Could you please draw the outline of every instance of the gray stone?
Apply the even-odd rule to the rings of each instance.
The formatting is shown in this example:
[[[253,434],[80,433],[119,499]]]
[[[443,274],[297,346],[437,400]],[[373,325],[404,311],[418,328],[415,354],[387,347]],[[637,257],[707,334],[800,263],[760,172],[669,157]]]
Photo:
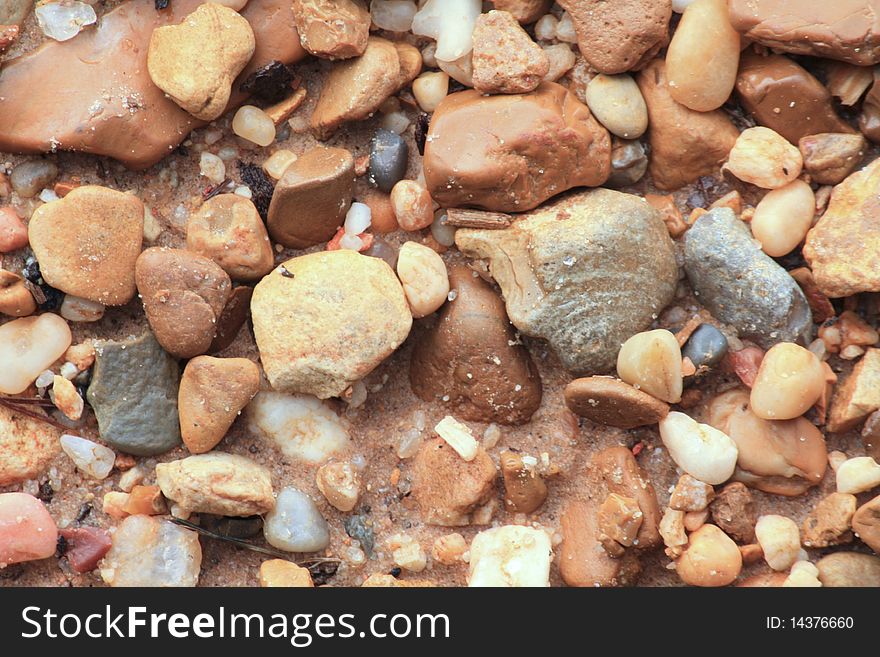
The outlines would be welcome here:
[[[406,173],[408,157],[408,146],[406,142],[400,135],[385,129],[379,129],[372,141],[369,165],[369,178],[382,192],[390,193],[395,183],[402,179]]]
[[[179,380],[179,367],[177,361],[161,348],[150,331],[138,337],[120,341],[101,341],[96,344],[96,359],[91,383],[86,396],[96,414],[101,439],[122,452],[137,455],[155,455],[164,453],[178,445],[181,441],[177,404]]]
[[[790,275],[771,258],[764,253],[751,235],[749,228],[728,208],[717,208],[699,218],[685,236],[685,268],[695,293],[702,304],[715,318],[736,328],[741,336],[755,340],[762,348],[768,348],[780,341],[807,342],[811,331],[812,318],[808,303],[801,289]]]
[[[58,168],[53,162],[43,159],[24,161],[14,168],[10,176],[10,182],[16,193],[25,198],[33,198],[54,181],[58,174]]]
[[[367,522],[366,516],[362,515],[354,515],[346,518],[343,523],[346,533],[352,538],[359,542],[361,548],[370,559],[374,556],[375,536],[373,528]]]
[[[637,140],[622,140],[615,138],[612,145],[611,160],[612,171],[606,185],[613,188],[621,188],[635,184],[644,176],[648,166],[648,158],[642,143]]]
[[[33,4],[33,0],[0,0],[0,25],[20,25],[29,13]]]
[[[275,508],[266,515],[264,523],[264,534],[268,543],[274,547],[290,552],[314,552],[324,549],[330,542],[329,526],[312,499],[305,493],[293,487],[286,487],[277,496]]]
[[[682,349],[682,356],[689,358],[696,368],[705,367],[713,367],[719,363],[728,350],[728,341],[722,332],[710,324],[701,324],[690,336]]]
[[[491,272],[501,288],[510,320],[525,335],[547,339],[566,369],[579,375],[606,372],[614,365],[621,344],[633,334],[646,328],[672,298],[678,277],[672,242],[658,213],[640,197],[604,189],[594,189],[565,196],[521,216],[511,227],[503,230],[458,229],[455,242],[466,255],[488,259]]]

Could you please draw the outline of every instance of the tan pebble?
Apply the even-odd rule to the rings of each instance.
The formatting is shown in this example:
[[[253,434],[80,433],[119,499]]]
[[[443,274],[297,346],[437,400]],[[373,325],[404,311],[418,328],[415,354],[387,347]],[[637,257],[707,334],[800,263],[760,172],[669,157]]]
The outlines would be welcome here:
[[[442,71],[423,73],[413,81],[412,86],[413,95],[422,110],[429,113],[433,112],[448,93],[449,81],[449,75]]]
[[[318,488],[330,504],[340,511],[349,512],[356,506],[360,496],[360,475],[350,462],[335,461],[324,465],[318,469],[316,476],[316,483]]]
[[[107,515],[117,520],[124,518],[129,515],[125,510],[129,497],[129,493],[111,491],[104,494],[102,505],[102,511]]]
[[[95,360],[95,350],[94,343],[90,341],[84,341],[84,342],[72,345],[68,348],[64,355],[65,360],[73,363],[80,372],[84,371],[90,368]]]
[[[824,557],[818,561],[816,565],[819,571],[818,576],[824,587],[880,587],[880,557],[867,554],[852,552],[835,552]]]
[[[733,582],[740,573],[742,566],[742,557],[738,547],[723,531],[714,525],[705,524],[690,536],[688,547],[675,563],[676,572],[686,584],[705,587],[725,586]]]
[[[713,522],[734,539],[740,542],[748,543],[754,541],[754,525],[757,519],[754,501],[747,487],[742,482],[734,482],[726,485],[719,491],[710,505],[710,510]]]
[[[440,256],[429,248],[416,242],[410,241],[403,244],[399,251],[397,266],[397,273],[401,281],[413,317],[418,318],[425,317],[440,308],[446,300],[450,290],[449,279],[445,264]]]
[[[870,456],[861,456],[848,459],[839,464],[836,470],[836,483],[838,492],[855,494],[868,491],[880,485],[880,465]]]
[[[586,93],[586,102],[596,119],[612,133],[624,139],[636,139],[644,133],[648,125],[647,107],[637,85],[631,76],[624,74],[611,76],[598,74],[588,83]]]
[[[663,328],[636,334],[627,340],[620,349],[617,360],[617,372],[622,380],[666,402],[675,403],[681,399],[683,384],[681,365],[682,361],[680,348],[673,334]]]
[[[500,458],[500,465],[505,487],[505,504],[510,511],[521,513],[532,513],[543,504],[547,496],[547,488],[537,468],[537,459],[512,452],[503,452]]]
[[[433,221],[433,204],[429,193],[421,184],[412,180],[401,180],[396,183],[391,192],[390,198],[396,219],[401,229],[408,231],[416,231],[429,227]]]
[[[259,581],[261,587],[283,587],[312,588],[314,584],[309,570],[284,559],[274,559],[262,562],[259,571]]]
[[[0,406],[0,473],[0,486],[18,485],[26,481],[40,477],[49,467],[54,458],[61,450],[59,440],[61,433],[58,429],[43,422],[16,413],[4,406]]]
[[[752,233],[761,244],[762,250],[772,257],[780,257],[790,252],[801,243],[812,225],[815,207],[815,196],[810,185],[801,180],[795,180],[785,185],[768,192],[756,206],[750,225]]]
[[[779,343],[769,350],[762,361],[750,394],[750,403],[752,411],[760,418],[771,420],[786,420],[799,417],[817,402],[825,388],[825,374],[820,361],[811,351],[792,343]]]
[[[742,181],[767,189],[774,189],[782,187],[800,175],[803,163],[800,151],[779,134],[768,128],[758,126],[747,129],[741,133],[729,154],[725,168]]]
[[[814,182],[825,185],[836,185],[852,173],[861,161],[867,146],[867,142],[863,136],[858,134],[836,133],[821,133],[802,137],[799,141],[798,145],[804,161],[804,169],[811,177]]]
[[[474,88],[483,93],[525,93],[535,90],[549,70],[549,61],[544,50],[534,42],[511,14],[505,11],[494,10],[479,16],[473,34],[473,52],[472,59]]]
[[[279,149],[263,162],[263,168],[265,172],[275,180],[279,180],[283,175],[288,166],[297,160],[298,156],[290,150],[284,149]]]
[[[71,333],[67,322],[59,316],[52,313],[45,313],[38,316],[25,317],[12,320],[0,326],[0,362],[3,366],[0,370],[0,393],[16,395],[23,392],[35,381],[37,377],[63,355],[71,343]]]
[[[167,506],[164,498],[158,486],[152,485],[147,486],[143,485],[134,485],[129,493],[122,510],[129,515],[159,515],[167,513]]]
[[[577,64],[577,58],[574,52],[568,44],[564,43],[558,43],[554,44],[545,44],[541,46],[548,58],[549,64],[548,72],[544,77],[544,81],[551,82],[556,82],[572,69]]]
[[[468,550],[468,544],[462,535],[458,533],[452,533],[436,538],[432,547],[432,557],[434,561],[444,565],[453,565],[462,562]]]
[[[755,527],[755,535],[764,553],[765,560],[771,568],[778,571],[787,570],[797,561],[800,550],[800,532],[796,523],[791,519],[784,516],[771,514],[760,516]]]
[[[370,189],[359,199],[370,208],[370,217],[371,221],[370,226],[373,232],[377,234],[385,234],[397,231],[399,227],[394,211],[393,204],[389,195],[379,190],[373,189]]]
[[[857,534],[861,541],[871,548],[875,553],[880,552],[880,496],[877,496],[859,507],[853,516],[852,521],[852,525],[853,531]]]
[[[73,383],[67,379],[56,374],[53,379],[53,385],[52,389],[54,405],[69,419],[75,421],[81,418],[84,407],[84,402]]]
[[[329,59],[343,59],[356,57],[362,54],[366,48],[370,25],[370,16],[363,0],[293,0],[292,9],[301,44],[307,51],[316,56]]]
[[[857,499],[854,495],[842,493],[832,493],[817,503],[805,519],[802,525],[803,545],[810,548],[822,548],[849,542],[853,539],[850,531],[853,515],[856,510]]]
[[[715,494],[713,487],[685,473],[679,479],[671,495],[670,502],[671,508],[688,512],[704,511],[714,498]]]
[[[22,317],[31,315],[37,310],[37,304],[32,294],[28,289],[22,277],[12,272],[5,270],[0,270],[0,313],[15,317]]]
[[[268,146],[275,140],[276,130],[273,120],[261,109],[252,105],[244,105],[235,112],[232,123],[232,130],[238,136],[259,146]]]

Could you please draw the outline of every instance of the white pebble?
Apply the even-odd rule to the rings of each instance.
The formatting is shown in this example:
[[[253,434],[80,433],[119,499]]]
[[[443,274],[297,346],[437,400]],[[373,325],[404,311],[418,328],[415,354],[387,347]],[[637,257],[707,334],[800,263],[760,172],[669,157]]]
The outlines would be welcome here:
[[[312,499],[305,493],[293,487],[286,487],[277,495],[275,508],[266,515],[264,522],[264,535],[269,544],[279,549],[291,552],[314,552],[324,549],[329,544],[330,538],[329,527]]]
[[[715,485],[725,482],[734,472],[738,454],[737,446],[731,438],[724,433],[708,425],[697,422],[684,413],[672,411],[660,422],[659,428],[662,441],[667,448],[673,461],[684,471],[704,483]]]
[[[50,370],[45,370],[37,377],[34,383],[39,388],[45,388],[53,383],[55,374]]]
[[[18,394],[25,391],[30,384],[45,370],[64,354],[71,343],[72,336],[67,322],[57,314],[45,313],[41,315],[21,318],[10,321],[0,326],[0,393],[9,394]]]
[[[218,184],[224,181],[226,177],[226,169],[223,160],[218,156],[209,152],[205,151],[201,153],[199,162],[200,174],[205,177],[214,184]]]
[[[63,450],[71,459],[79,470],[88,476],[97,479],[104,479],[109,475],[114,465],[116,456],[112,449],[83,438],[71,435],[61,435],[60,443]]]
[[[358,235],[366,231],[371,226],[371,211],[369,206],[363,203],[357,202],[353,202],[346,215],[344,226],[345,233],[349,235]]]
[[[394,111],[384,115],[380,125],[381,127],[397,134],[401,134],[406,131],[410,124],[410,120],[404,112],[398,111]]]
[[[440,103],[448,94],[449,80],[449,75],[441,71],[439,72],[426,72],[421,74],[412,84],[412,90],[416,100],[422,110],[429,113],[434,111]]]
[[[482,11],[482,0],[428,0],[414,16],[411,28],[414,34],[433,38],[437,41],[436,58],[443,61],[453,61],[471,52],[473,45],[472,35],[478,18]]]
[[[446,416],[434,427],[434,431],[462,457],[466,461],[471,462],[476,456],[479,449],[479,445],[468,427],[451,416]]]
[[[65,296],[60,309],[61,316],[71,322],[94,322],[100,320],[103,316],[105,312],[105,306],[101,303],[78,297],[69,294]]]
[[[276,129],[272,120],[263,110],[251,105],[245,105],[238,109],[233,119],[232,126],[233,132],[238,136],[260,146],[268,146],[275,140]]]
[[[800,534],[798,526],[792,519],[778,515],[764,515],[758,518],[755,528],[755,536],[763,551],[765,560],[771,568],[777,571],[788,570],[798,559],[800,552]]]
[[[868,491],[880,485],[880,465],[872,458],[868,456],[862,456],[848,459],[839,465],[836,470],[836,478],[837,492],[842,493],[856,494]]]
[[[577,36],[574,24],[570,14],[568,12],[564,12],[556,27],[556,33],[555,35],[557,40],[569,43],[577,43]]]
[[[97,17],[95,11],[90,5],[77,1],[70,1],[66,2],[48,2],[38,5],[34,11],[39,25],[44,34],[58,41],[64,41],[74,38],[86,26],[96,23]]]
[[[535,25],[535,35],[538,40],[549,41],[556,39],[556,32],[559,21],[553,14],[546,14],[539,19]]]
[[[549,574],[552,551],[550,539],[545,531],[525,526],[507,525],[480,532],[473,539],[470,550],[470,562],[468,580],[468,587],[549,587]]]
[[[408,0],[373,0],[370,4],[370,15],[373,23],[381,29],[397,32],[406,32],[411,29],[414,17],[418,9],[415,2]]]
[[[360,251],[363,246],[363,241],[356,235],[346,233],[340,238],[339,245],[341,249]]]
[[[244,198],[251,199],[253,195],[250,188],[242,185],[235,188],[233,193]]]
[[[281,149],[276,151],[268,158],[263,162],[263,170],[271,177],[276,180],[280,180],[287,168],[298,159],[297,155],[288,149]]]
[[[59,200],[59,196],[51,189],[46,188],[42,190],[39,195],[39,199],[44,203],[48,203]]]
[[[437,213],[434,220],[431,225],[431,232],[436,241],[443,246],[450,247],[455,244],[455,236],[456,228],[447,223],[447,217],[446,213]]]

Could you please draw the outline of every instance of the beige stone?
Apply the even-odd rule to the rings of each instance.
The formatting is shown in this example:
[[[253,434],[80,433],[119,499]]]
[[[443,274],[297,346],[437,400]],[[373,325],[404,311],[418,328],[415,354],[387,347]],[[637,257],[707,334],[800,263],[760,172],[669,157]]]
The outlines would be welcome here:
[[[362,55],[367,45],[370,26],[370,17],[363,0],[293,0],[292,6],[297,28],[302,46],[314,56],[330,59],[346,59]]]
[[[525,93],[535,90],[549,70],[549,60],[543,49],[534,42],[511,14],[505,11],[491,11],[478,17],[473,36],[474,44],[472,59],[474,88],[483,93]]]
[[[283,559],[272,559],[262,563],[259,570],[260,587],[284,587],[313,588],[314,584],[308,569]]]
[[[854,428],[869,415],[880,408],[880,349],[869,348],[847,378],[837,386],[833,399],[827,424],[827,429],[832,432],[844,432]]]
[[[7,486],[19,484],[30,479],[35,479],[45,472],[56,455],[60,453],[60,431],[45,423],[31,419],[0,405],[0,461],[0,486]]]

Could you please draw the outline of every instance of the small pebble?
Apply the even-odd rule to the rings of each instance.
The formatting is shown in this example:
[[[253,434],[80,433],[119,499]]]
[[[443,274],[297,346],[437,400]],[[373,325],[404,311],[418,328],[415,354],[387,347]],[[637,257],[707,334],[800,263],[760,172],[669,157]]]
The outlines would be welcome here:
[[[872,457],[864,456],[848,459],[839,465],[836,472],[836,484],[838,492],[856,494],[868,491],[880,485],[880,466]]]
[[[426,72],[421,74],[412,84],[412,88],[413,94],[417,102],[423,111],[430,113],[434,111],[440,103],[448,95],[449,79],[449,75],[442,71],[436,72]]]
[[[798,559],[801,547],[800,534],[798,526],[792,519],[778,515],[762,515],[758,519],[755,529],[756,538],[762,549],[766,562],[773,570],[780,571],[788,570]]]
[[[549,574],[552,551],[550,539],[547,533],[540,529],[515,525],[507,525],[482,531],[474,537],[470,550],[468,581],[468,587],[549,587]]]
[[[402,230],[413,232],[428,227],[434,219],[433,206],[430,195],[424,187],[416,181],[408,180],[400,180],[394,186],[390,195],[390,200],[397,222]]]
[[[752,411],[760,418],[771,420],[786,420],[799,417],[818,401],[826,389],[825,372],[819,359],[810,351],[796,344],[783,342],[772,347],[763,358],[751,391],[750,404]]]
[[[408,147],[406,141],[399,135],[384,129],[379,129],[371,142],[371,147],[369,165],[369,178],[383,192],[390,193],[396,183],[405,176],[408,162]]]
[[[0,393],[9,394],[18,394],[24,392],[37,377],[63,355],[71,343],[72,337],[67,321],[56,315],[48,312],[38,316],[26,317],[10,321],[0,326],[0,362],[3,366],[0,370]]]
[[[115,463],[116,455],[114,451],[104,446],[83,438],[71,435],[61,435],[60,443],[63,450],[71,459],[79,470],[91,478],[100,480],[106,478],[110,473]]]
[[[315,504],[307,494],[292,487],[285,487],[278,495],[274,509],[265,516],[264,534],[268,543],[274,547],[290,552],[316,552],[327,547],[330,541],[329,527]]]
[[[200,174],[208,179],[212,183],[216,185],[222,183],[226,178],[226,169],[224,161],[216,155],[206,151],[202,151],[199,162]]]
[[[44,34],[57,41],[67,41],[77,36],[84,27],[97,22],[97,16],[94,9],[88,4],[75,0],[63,2],[47,2],[37,5],[34,12],[40,27]]]
[[[403,244],[399,251],[397,266],[397,274],[401,281],[411,312],[415,318],[425,317],[440,308],[446,300],[450,289],[449,279],[444,261],[434,250],[416,242],[410,241]]]
[[[447,213],[439,211],[435,215],[431,227],[431,233],[435,240],[441,245],[445,247],[452,247],[455,243],[455,234],[457,229],[453,226],[447,223]]]
[[[343,227],[346,234],[352,236],[356,236],[365,232],[371,226],[371,210],[369,206],[363,203],[353,202],[346,215]]]
[[[724,334],[711,324],[703,323],[690,336],[682,349],[682,356],[690,359],[694,366],[698,369],[702,367],[716,367],[728,351],[728,342]]]
[[[316,483],[318,488],[330,504],[340,511],[349,512],[356,506],[360,496],[360,477],[357,470],[348,461],[337,461],[326,464],[317,470]]]
[[[68,379],[59,375],[53,376],[53,387],[51,393],[51,398],[56,407],[69,419],[75,422],[81,418],[84,407],[84,402],[73,383]]]
[[[612,133],[624,139],[637,139],[644,133],[648,125],[647,107],[637,85],[631,76],[624,74],[611,76],[598,74],[588,83],[586,91],[586,102],[594,116]]]
[[[57,539],[57,526],[44,505],[39,499],[24,493],[0,493],[0,569],[11,564],[48,558],[55,554]]]
[[[731,538],[715,525],[706,524],[690,535],[686,550],[675,562],[675,568],[678,575],[686,584],[705,587],[726,586],[734,581],[742,569],[742,557],[738,547]]]
[[[4,207],[0,209],[0,253],[8,253],[22,248],[28,245],[28,233],[27,228],[15,210],[11,207]]]
[[[286,149],[279,149],[263,162],[263,167],[264,171],[275,180],[280,180],[288,167],[299,158],[297,155],[291,151]]]
[[[411,29],[413,20],[418,8],[413,0],[371,0],[370,5],[370,17],[372,21],[378,28],[395,32],[406,32]]]
[[[683,380],[681,364],[682,356],[677,340],[670,332],[664,329],[657,329],[636,334],[627,340],[620,349],[617,360],[617,371],[620,378],[627,383],[661,400],[673,403],[680,401],[683,387]]]
[[[95,322],[100,320],[104,316],[105,310],[104,304],[72,295],[65,295],[59,311],[62,317],[71,322]]]
[[[658,423],[661,438],[675,464],[688,474],[705,483],[715,485],[725,482],[733,473],[737,462],[738,450],[733,440],[724,433],[706,424],[699,423],[683,413],[671,412]]]
[[[240,137],[260,146],[268,146],[275,140],[276,130],[274,123],[268,115],[260,109],[251,105],[245,105],[238,109],[233,119],[232,126],[233,132]]]
[[[803,241],[812,224],[815,211],[815,196],[810,185],[802,180],[795,180],[767,193],[756,206],[750,225],[753,236],[760,242],[762,250],[772,257],[780,257],[790,252]]]
[[[771,129],[759,126],[744,130],[739,136],[729,154],[725,168],[742,181],[767,189],[774,189],[782,187],[797,178],[801,173],[803,162],[800,151],[783,137]]]
[[[262,562],[259,572],[259,581],[261,587],[309,588],[314,586],[309,570],[284,559],[275,559]]]
[[[23,198],[33,198],[43,189],[50,186],[58,175],[58,168],[52,161],[41,159],[24,161],[17,165],[13,170],[9,178],[11,184],[14,191]]]

